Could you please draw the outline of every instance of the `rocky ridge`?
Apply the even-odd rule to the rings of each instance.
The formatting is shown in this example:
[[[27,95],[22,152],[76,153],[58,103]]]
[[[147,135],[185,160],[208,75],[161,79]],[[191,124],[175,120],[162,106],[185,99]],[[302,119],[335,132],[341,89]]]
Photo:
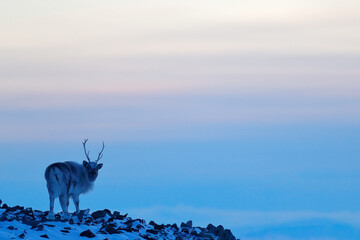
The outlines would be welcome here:
[[[112,212],[106,209],[97,211],[90,213],[89,209],[80,211],[78,215],[73,214],[69,219],[62,219],[60,214],[55,214],[55,220],[47,220],[48,211],[33,210],[32,208],[27,208],[20,206],[10,207],[0,201],[0,239],[86,239],[88,238],[106,240],[113,239],[126,239],[130,240],[141,239],[149,240],[162,239],[166,239],[183,240],[187,239],[198,240],[237,240],[229,230],[220,225],[216,227],[210,224],[205,228],[201,227],[194,227],[191,220],[178,226],[175,224],[158,224],[153,221],[147,222],[142,219],[133,219],[126,214],[121,214],[117,211]]]

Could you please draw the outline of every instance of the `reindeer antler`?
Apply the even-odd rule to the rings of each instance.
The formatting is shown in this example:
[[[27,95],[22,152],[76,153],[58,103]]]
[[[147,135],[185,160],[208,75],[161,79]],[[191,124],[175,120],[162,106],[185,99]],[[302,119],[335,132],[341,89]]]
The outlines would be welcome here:
[[[89,139],[84,139],[83,146],[86,157],[88,160],[90,164],[89,150],[87,153],[86,148],[86,146],[85,146],[88,140]]]
[[[95,162],[97,163],[103,156],[102,152],[103,152],[105,146],[103,141],[102,144],[103,142],[103,146],[101,152],[100,150],[97,160]]]

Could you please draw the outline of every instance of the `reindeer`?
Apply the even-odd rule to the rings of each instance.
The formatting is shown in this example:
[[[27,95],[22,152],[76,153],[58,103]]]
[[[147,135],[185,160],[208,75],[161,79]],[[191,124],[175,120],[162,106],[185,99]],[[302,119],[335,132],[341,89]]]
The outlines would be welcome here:
[[[83,146],[87,161],[84,160],[82,165],[72,161],[53,163],[46,168],[45,175],[50,201],[50,211],[48,217],[50,219],[54,219],[54,202],[55,198],[59,197],[59,201],[62,209],[64,218],[69,218],[68,210],[70,196],[72,198],[76,209],[76,214],[79,214],[79,195],[87,192],[91,190],[98,175],[98,170],[102,168],[103,164],[97,162],[103,157],[104,143],[100,152],[99,152],[97,160],[93,161],[90,160],[89,153],[86,149],[86,144],[89,139],[84,139]]]

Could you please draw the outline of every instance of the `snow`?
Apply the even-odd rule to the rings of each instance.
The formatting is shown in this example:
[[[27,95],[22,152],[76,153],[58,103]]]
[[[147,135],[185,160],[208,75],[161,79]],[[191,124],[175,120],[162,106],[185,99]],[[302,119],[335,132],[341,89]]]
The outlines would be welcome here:
[[[46,218],[48,213],[18,206],[12,208],[4,205],[0,208],[0,240],[5,239],[27,239],[32,240],[43,239],[59,239],[63,240],[70,239],[87,239],[87,236],[82,236],[85,231],[89,230],[95,235],[90,239],[109,240],[127,240],[144,239],[148,240],[157,239],[161,240],[170,239],[178,240],[182,239],[221,240],[236,240],[230,231],[225,229],[221,226],[215,227],[209,224],[208,228],[194,227],[190,224],[182,224],[181,228],[174,224],[160,225],[153,222],[146,223],[143,219],[133,219],[127,215],[122,215],[118,212],[112,213],[108,210],[97,211],[90,214],[90,210],[82,210],[78,216],[74,214],[68,219],[63,219],[60,214],[55,214],[56,220],[49,220]]]

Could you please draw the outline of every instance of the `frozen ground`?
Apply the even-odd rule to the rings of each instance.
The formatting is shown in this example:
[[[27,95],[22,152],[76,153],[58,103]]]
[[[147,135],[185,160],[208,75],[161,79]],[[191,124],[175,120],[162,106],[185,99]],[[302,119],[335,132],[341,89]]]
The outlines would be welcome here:
[[[179,227],[175,224],[159,225],[152,221],[147,223],[142,219],[133,219],[126,214],[123,215],[116,211],[112,212],[106,209],[90,213],[89,209],[83,210],[77,215],[73,215],[68,219],[63,219],[58,213],[55,220],[47,220],[48,211],[44,212],[18,206],[10,207],[3,203],[0,209],[0,239],[77,239],[85,239],[89,238],[103,240],[117,239],[126,240],[144,239],[148,240],[163,239],[169,239],[180,240],[184,239],[219,240],[236,240],[229,229],[224,229],[221,225],[217,227],[210,224],[205,228],[192,226],[192,222],[182,223]]]

